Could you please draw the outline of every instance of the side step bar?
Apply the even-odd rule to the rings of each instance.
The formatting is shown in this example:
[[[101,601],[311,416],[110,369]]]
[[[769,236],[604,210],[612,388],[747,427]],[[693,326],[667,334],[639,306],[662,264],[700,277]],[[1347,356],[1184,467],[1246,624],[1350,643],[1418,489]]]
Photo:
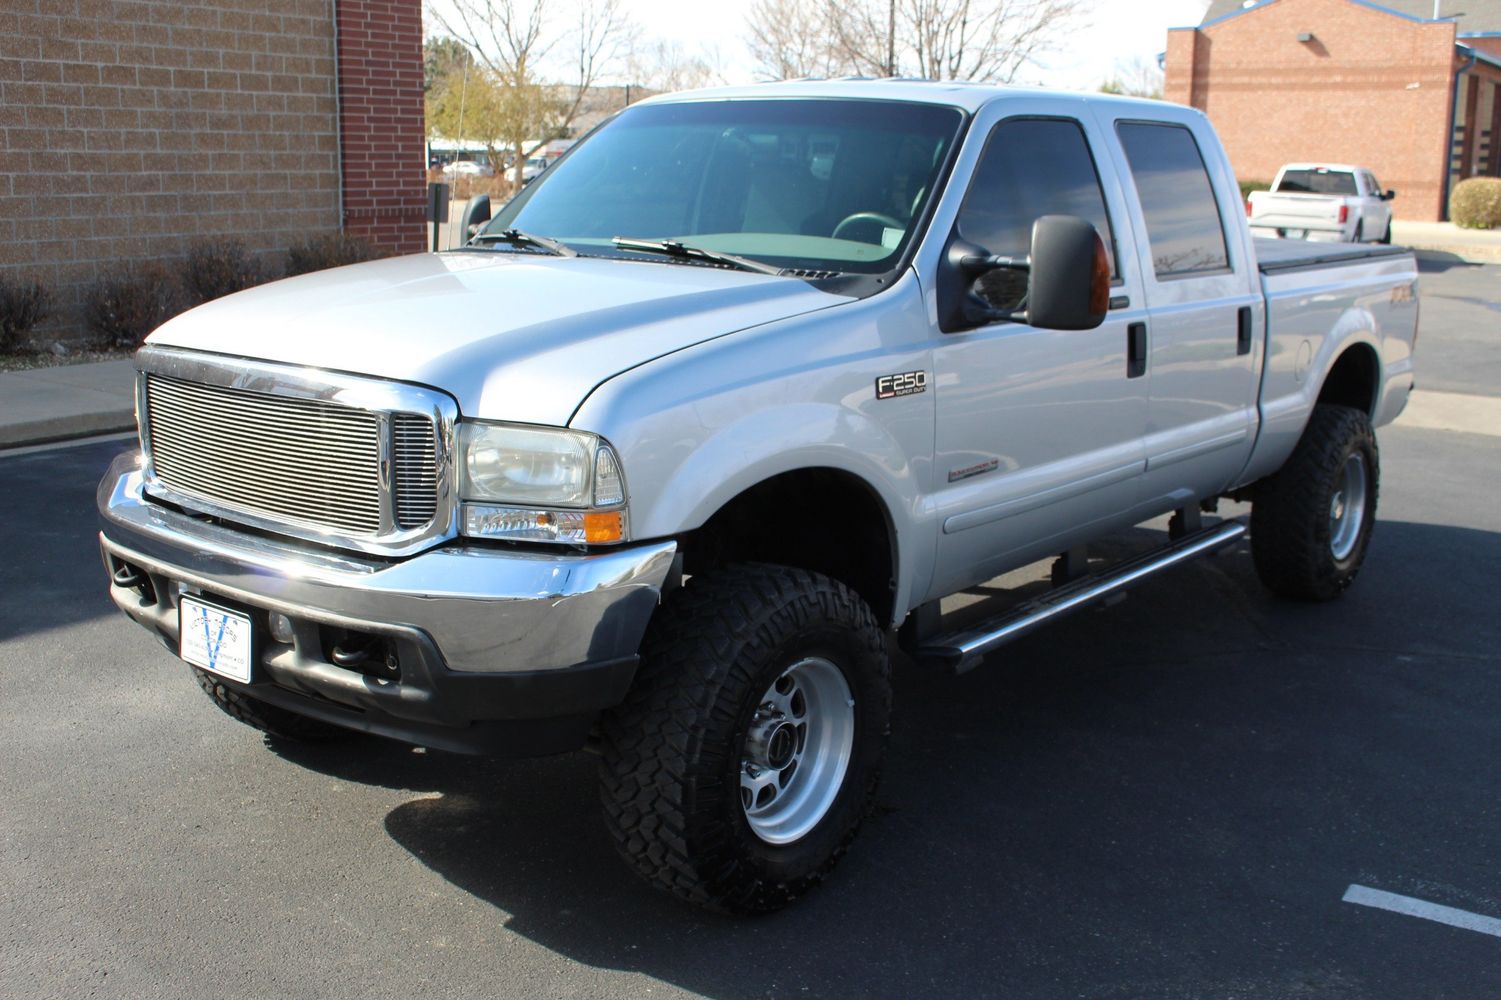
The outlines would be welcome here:
[[[1247,533],[1247,525],[1235,519],[1186,535],[1162,548],[1121,564],[1097,576],[1090,576],[1058,587],[1001,615],[960,632],[935,637],[921,644],[914,653],[916,659],[963,673],[977,665],[985,654],[1010,641],[1030,632],[1051,620],[1093,604],[1148,576],[1236,541]]]

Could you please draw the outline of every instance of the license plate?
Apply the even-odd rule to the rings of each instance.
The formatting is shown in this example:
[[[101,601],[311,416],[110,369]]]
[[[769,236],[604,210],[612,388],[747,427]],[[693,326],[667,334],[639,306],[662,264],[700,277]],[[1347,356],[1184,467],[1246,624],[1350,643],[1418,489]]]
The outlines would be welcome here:
[[[251,622],[248,616],[184,596],[180,600],[180,655],[185,661],[239,682],[249,683],[251,675]]]

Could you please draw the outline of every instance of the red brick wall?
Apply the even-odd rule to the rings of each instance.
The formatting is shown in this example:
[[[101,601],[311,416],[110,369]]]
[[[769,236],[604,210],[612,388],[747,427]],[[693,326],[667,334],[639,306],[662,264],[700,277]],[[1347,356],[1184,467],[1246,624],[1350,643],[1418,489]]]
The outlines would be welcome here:
[[[1455,29],[1452,22],[1423,24],[1344,0],[1278,0],[1196,31],[1169,33],[1165,88],[1168,97],[1205,110],[1224,141],[1240,179],[1270,181],[1281,164],[1292,161],[1350,162],[1371,167],[1383,184],[1399,192],[1393,209],[1399,218],[1418,220],[1442,219],[1453,92]],[[1297,42],[1298,33],[1312,33],[1312,42]]]
[[[343,214],[346,230],[393,251],[419,252],[427,248],[424,225],[426,206],[421,6],[418,0],[337,0],[340,110],[342,146]]]

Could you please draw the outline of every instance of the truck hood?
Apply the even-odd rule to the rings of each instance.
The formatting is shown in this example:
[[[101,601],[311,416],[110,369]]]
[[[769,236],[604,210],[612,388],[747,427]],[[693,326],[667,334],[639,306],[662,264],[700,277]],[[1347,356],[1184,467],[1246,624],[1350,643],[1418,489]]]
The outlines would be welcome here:
[[[467,251],[386,259],[283,280],[215,300],[170,320],[148,338],[148,343],[419,383],[454,395],[464,416],[562,426],[594,387],[624,370],[708,339],[847,301],[845,297],[822,292],[800,279],[650,261],[555,257],[499,251]]]

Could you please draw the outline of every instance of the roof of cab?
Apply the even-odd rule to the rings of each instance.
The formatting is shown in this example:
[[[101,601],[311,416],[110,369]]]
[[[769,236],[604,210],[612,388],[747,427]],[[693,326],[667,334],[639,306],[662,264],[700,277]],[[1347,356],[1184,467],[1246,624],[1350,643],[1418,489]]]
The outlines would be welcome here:
[[[650,104],[706,100],[776,98],[835,98],[923,103],[950,106],[973,112],[997,99],[1047,96],[1093,102],[1127,103],[1148,108],[1161,106],[1161,102],[1095,93],[1084,93],[1042,88],[962,82],[888,78],[882,79],[811,79],[686,91],[655,96],[639,103]]]

